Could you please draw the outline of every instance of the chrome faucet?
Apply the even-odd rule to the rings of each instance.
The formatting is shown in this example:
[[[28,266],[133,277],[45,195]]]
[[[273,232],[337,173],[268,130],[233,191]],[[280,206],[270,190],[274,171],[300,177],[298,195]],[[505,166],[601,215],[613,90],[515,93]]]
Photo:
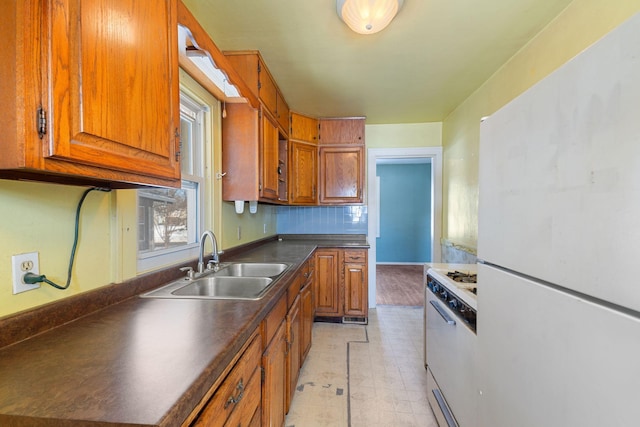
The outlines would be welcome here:
[[[203,232],[200,240],[199,257],[199,261],[197,267],[198,273],[202,274],[204,270],[204,249],[205,241],[207,236],[211,239],[212,243],[212,258],[209,262],[213,264],[213,269],[217,270],[219,263],[219,255],[220,253],[217,248],[217,241],[215,236],[213,232],[209,230]]]

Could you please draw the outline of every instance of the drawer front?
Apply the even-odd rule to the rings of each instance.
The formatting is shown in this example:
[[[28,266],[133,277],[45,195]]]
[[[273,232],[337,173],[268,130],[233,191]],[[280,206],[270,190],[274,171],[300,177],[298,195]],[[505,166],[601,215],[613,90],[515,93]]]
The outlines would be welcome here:
[[[255,382],[259,383],[259,368],[261,360],[261,341],[259,336],[256,336],[236,364],[216,391],[194,424],[194,426],[222,426],[241,402],[248,401],[250,405],[253,400],[260,400],[260,390],[258,386],[257,397],[250,395],[256,393],[255,386],[249,388],[250,382]],[[256,375],[258,379],[256,382]]]
[[[240,427],[251,426],[252,421],[258,411],[261,400],[261,379],[259,370],[255,370],[245,389],[243,397],[237,404],[230,417],[229,417],[224,425],[231,427]]]
[[[287,307],[290,308],[299,294],[300,290],[302,286],[306,280],[303,275],[298,275],[293,281],[290,286],[287,293],[287,298],[288,302]]]
[[[262,322],[263,348],[266,348],[276,332],[282,321],[286,315],[288,305],[287,304],[287,296],[281,298],[276,305]]]
[[[345,250],[344,253],[344,261],[350,263],[365,263],[366,261],[367,253],[366,255],[366,250]]]

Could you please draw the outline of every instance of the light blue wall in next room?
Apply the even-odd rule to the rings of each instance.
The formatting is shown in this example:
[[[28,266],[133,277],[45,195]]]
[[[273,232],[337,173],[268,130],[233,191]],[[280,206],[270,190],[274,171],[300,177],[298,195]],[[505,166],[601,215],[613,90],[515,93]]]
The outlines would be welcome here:
[[[339,206],[299,207],[279,206],[277,209],[277,234],[362,234],[366,235],[368,231],[368,213],[367,206]]]
[[[431,163],[421,164],[380,164],[376,166],[377,175],[380,179],[380,237],[376,239],[376,263],[421,263],[431,261]]]

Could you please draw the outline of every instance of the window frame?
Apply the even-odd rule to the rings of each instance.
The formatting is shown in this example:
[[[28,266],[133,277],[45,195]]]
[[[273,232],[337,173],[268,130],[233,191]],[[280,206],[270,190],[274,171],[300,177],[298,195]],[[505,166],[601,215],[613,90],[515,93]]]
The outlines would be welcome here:
[[[156,269],[198,257],[199,253],[199,247],[200,235],[205,228],[205,207],[207,203],[206,180],[206,172],[207,164],[205,156],[207,151],[206,146],[212,142],[207,140],[207,133],[205,128],[210,110],[206,103],[197,97],[181,88],[180,95],[180,117],[181,121],[185,118],[189,119],[194,124],[192,138],[193,143],[191,153],[186,153],[186,157],[190,155],[189,164],[193,169],[193,173],[186,173],[181,169],[182,188],[185,188],[185,182],[197,184],[196,213],[187,217],[188,230],[194,230],[193,242],[177,247],[146,252],[142,252],[136,247],[138,273]],[[136,213],[140,208],[139,197],[136,193]],[[181,159],[185,158],[184,152]]]

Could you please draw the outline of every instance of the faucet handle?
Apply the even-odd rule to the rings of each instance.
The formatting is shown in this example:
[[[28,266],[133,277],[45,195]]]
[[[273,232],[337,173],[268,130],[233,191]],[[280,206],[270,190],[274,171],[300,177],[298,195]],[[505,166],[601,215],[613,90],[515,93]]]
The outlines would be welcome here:
[[[220,268],[219,261],[212,259],[207,262],[207,270],[212,270],[215,272],[217,272]]]
[[[178,270],[182,271],[186,271],[187,273],[187,278],[190,279],[194,279],[195,277],[195,273],[192,267],[186,266],[188,267],[183,267]]]

